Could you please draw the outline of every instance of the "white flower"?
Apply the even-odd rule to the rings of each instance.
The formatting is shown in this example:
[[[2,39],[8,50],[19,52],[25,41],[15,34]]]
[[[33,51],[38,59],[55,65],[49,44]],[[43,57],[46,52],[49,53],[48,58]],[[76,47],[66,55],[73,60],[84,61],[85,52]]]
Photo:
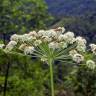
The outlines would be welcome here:
[[[28,33],[30,37],[31,36],[37,37],[38,35],[36,31],[33,31]]]
[[[19,38],[20,42],[24,43],[24,42],[28,41],[29,35],[30,34],[25,34],[23,35],[19,35]]]
[[[66,38],[65,37],[62,33],[59,37],[58,35],[58,41],[62,41]]]
[[[86,45],[87,41],[83,38],[79,36],[79,37],[76,38],[77,46],[77,48],[76,49],[81,52],[85,52],[86,50]]]
[[[37,46],[38,46],[43,42],[40,40],[36,40],[35,42],[34,40],[34,45]]]
[[[52,48],[54,50],[60,47],[59,45],[60,44],[56,42],[52,42],[50,43],[49,44],[49,48]]]
[[[94,52],[92,53],[96,55],[96,44],[91,44],[89,46],[91,47],[91,51]]]
[[[94,70],[96,67],[96,65],[94,61],[93,60],[89,60],[86,62],[86,66],[91,69]]]
[[[77,53],[78,54],[74,54],[72,58],[73,58],[73,62],[74,61],[77,63],[82,63],[80,62],[84,61],[84,57],[82,55]]]
[[[10,39],[12,41],[16,41],[17,43],[19,39],[19,35],[15,34],[13,35],[12,35]]]
[[[33,54],[34,50],[35,50],[33,46],[27,46],[26,48],[25,46],[24,53],[25,55],[30,54],[30,55]]]
[[[48,36],[49,38],[52,37],[56,38],[57,37],[57,33],[52,29],[48,30],[45,31],[45,36]]]
[[[3,44],[0,44],[0,49],[4,49],[2,48],[6,45]]]
[[[72,58],[75,54],[79,53],[75,50],[71,50],[70,52],[69,50],[69,54]]]
[[[24,50],[25,48],[26,46],[27,48],[27,44],[25,43],[23,45],[22,43],[19,47],[19,50]]]
[[[38,32],[38,36],[43,36],[45,34],[45,30],[39,30]]]
[[[27,39],[28,42],[32,42],[37,39],[35,38],[37,37],[31,36]]]
[[[86,39],[85,39],[82,37],[78,36],[77,38],[76,36],[76,41],[80,47],[81,46],[86,45],[87,42]]]
[[[7,51],[11,51],[17,44],[17,42],[15,41],[10,41],[6,47],[5,50]]]
[[[20,35],[15,34],[11,36],[10,40],[13,41],[19,42],[23,42],[27,41],[28,37],[29,39],[29,34],[26,34]]]
[[[68,44],[65,42],[60,42],[59,44],[60,48],[64,48],[62,49],[67,48]]]
[[[31,34],[25,34],[23,35],[19,35],[19,42],[24,43],[25,42],[29,42],[36,39],[36,37],[34,36],[29,35]]]
[[[74,33],[70,31],[66,32],[68,33],[65,33],[66,36],[74,38]]]
[[[42,36],[43,41],[46,42],[51,42],[52,40],[53,39],[47,36]]]
[[[90,44],[89,47],[90,45],[91,49],[95,50],[96,48],[96,44]]]
[[[76,49],[78,50],[76,51],[82,52],[86,52],[86,45],[82,45],[84,46],[77,45]]]
[[[72,32],[69,32],[65,33],[63,37],[65,41],[66,42],[70,44],[73,44],[75,42],[74,33]]]

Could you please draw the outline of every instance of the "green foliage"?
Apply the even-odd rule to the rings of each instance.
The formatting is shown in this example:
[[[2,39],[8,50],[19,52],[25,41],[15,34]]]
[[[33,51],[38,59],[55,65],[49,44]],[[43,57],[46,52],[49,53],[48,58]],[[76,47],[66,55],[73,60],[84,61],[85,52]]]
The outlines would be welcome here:
[[[3,44],[3,42],[4,41],[0,40],[0,44]]]
[[[48,86],[49,78],[49,71],[47,67],[47,69],[43,67],[41,62],[37,60],[31,60],[31,58],[26,56],[22,55],[19,54],[19,55],[15,53],[16,54],[5,54],[1,49],[0,51],[0,90],[1,94],[3,94],[4,81],[5,79],[6,68],[8,60],[8,56],[10,56],[10,68],[8,80],[7,91],[7,96],[31,96],[29,95],[34,96],[45,96],[45,95],[47,91],[45,90],[47,90],[45,86],[45,85]],[[3,95],[1,95],[0,95],[1,96]]]
[[[65,84],[67,87],[67,88],[71,90],[71,92],[75,93],[74,94],[74,96],[95,96],[96,94],[96,74],[95,76],[96,72],[96,71],[93,71],[89,69],[85,66],[79,66],[78,70],[76,69],[77,70],[73,69],[76,70],[72,73],[66,78],[67,80]]]
[[[47,6],[44,0],[0,0],[0,32],[3,33],[18,32],[26,32],[36,28],[36,29],[45,28],[47,23],[46,22],[50,19],[52,18],[48,15],[47,8]]]

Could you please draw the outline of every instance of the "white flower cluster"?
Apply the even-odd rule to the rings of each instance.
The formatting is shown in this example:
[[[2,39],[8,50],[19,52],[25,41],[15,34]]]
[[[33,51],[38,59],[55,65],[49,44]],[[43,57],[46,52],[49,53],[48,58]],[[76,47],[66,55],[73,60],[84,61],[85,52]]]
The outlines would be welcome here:
[[[7,51],[11,51],[17,44],[17,42],[15,41],[10,41],[6,47],[5,50]]]
[[[72,58],[73,58],[73,61],[77,62],[75,63],[80,63],[84,61],[84,56],[80,54],[76,53],[78,54],[74,54]]]
[[[81,37],[77,37],[76,40],[77,44],[77,48],[76,49],[81,52],[85,52],[86,50],[86,45],[87,41],[83,38]]]
[[[34,50],[34,47],[32,46],[28,46],[24,48],[24,53],[25,55],[30,54],[32,54]]]
[[[28,50],[31,45],[32,48],[40,45],[41,43],[46,42],[48,43],[49,47],[50,48],[54,49],[54,50],[58,48],[67,48],[68,44],[73,44],[76,40],[77,38],[75,38],[74,33],[69,31],[70,32],[66,32],[65,34],[65,28],[61,27],[58,27],[57,29],[41,30],[37,32],[35,31],[29,32],[28,34],[20,35],[15,34],[11,36],[10,40],[11,40],[7,46],[6,47],[7,50],[11,51],[14,47],[15,45],[19,43],[20,44],[19,49],[23,49],[24,52],[25,48],[28,48]],[[81,38],[80,40],[78,39],[78,43],[79,41],[81,42],[77,44],[79,45],[77,46],[80,46],[80,44],[81,43],[81,45],[83,45],[82,43],[85,43],[81,41],[83,41]],[[81,47],[79,47],[77,47],[79,48]],[[25,53],[27,53],[26,51]]]
[[[73,59],[76,63],[80,63],[84,61],[84,56],[79,53],[82,52],[86,52],[86,45],[87,41],[83,38],[79,36],[80,37],[76,37],[75,40],[76,43],[77,41],[77,45],[75,50],[71,50],[69,53],[69,54]]]
[[[90,60],[86,61],[86,66],[90,69],[94,70],[96,68],[96,64],[93,60]]]
[[[29,49],[30,45],[32,48],[38,46],[42,43],[46,42],[48,44],[49,48],[51,48],[55,50],[55,49],[60,48],[66,48],[69,42],[70,44],[74,42],[75,36],[74,38],[74,33],[70,32],[68,32],[64,34],[65,30],[66,29],[62,27],[58,27],[57,29],[42,30],[37,31],[39,32],[33,31],[29,32],[28,34],[20,35],[15,34],[11,36],[10,40],[11,40],[7,46],[6,47],[7,50],[11,51],[15,45],[17,44],[21,45],[19,47],[19,49],[24,51],[26,47],[27,48]],[[14,45],[12,47],[12,42],[13,40],[16,44]],[[26,53],[28,52],[23,52]]]
[[[19,38],[20,36],[16,34],[12,35],[10,39],[11,41],[15,41],[18,42],[19,40]]]
[[[80,54],[74,54],[73,59],[75,62],[80,63],[83,61],[84,61],[84,56],[83,56]]]
[[[44,43],[48,44],[49,48],[53,49],[54,50],[59,49],[63,49],[68,47],[68,45],[72,45],[75,42],[77,44],[76,48],[72,49],[69,53],[69,54],[76,63],[80,63],[84,61],[84,56],[82,55],[81,54],[85,52],[86,52],[86,45],[87,41],[83,38],[79,36],[77,37],[75,37],[74,33],[69,31],[67,32],[65,32],[65,28],[61,27],[59,27],[55,29],[43,30],[39,30],[38,32],[34,31],[32,31],[27,34],[19,35],[15,34],[11,36],[10,40],[11,40],[6,47],[5,50],[10,51],[17,45],[18,49],[23,51],[25,55],[26,54],[27,55],[28,54],[32,54],[35,50],[36,47],[43,43]],[[91,49],[94,54],[96,55],[96,45],[94,44],[90,44]],[[40,59],[43,61],[47,60],[46,59],[46,56],[44,56]],[[87,64],[89,64],[88,61]],[[1,47],[2,49],[2,46]]]
[[[84,56],[80,54],[75,50],[71,50],[69,53],[69,54],[73,59],[73,61],[77,62],[75,63],[80,63],[84,61]]]
[[[60,42],[61,41],[64,40],[66,42],[70,44],[73,44],[75,41],[75,37],[73,32],[68,32],[63,35],[62,33],[59,37]]]
[[[70,52],[69,50],[69,54],[72,58],[75,54],[79,53],[75,50],[71,50]]]
[[[90,44],[91,50],[93,53],[94,54],[96,55],[96,44]]]

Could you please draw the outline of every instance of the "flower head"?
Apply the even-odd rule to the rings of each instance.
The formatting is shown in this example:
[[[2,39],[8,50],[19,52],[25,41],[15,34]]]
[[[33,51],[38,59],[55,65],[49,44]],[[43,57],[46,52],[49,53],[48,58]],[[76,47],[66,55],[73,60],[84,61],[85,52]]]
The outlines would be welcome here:
[[[47,36],[42,36],[42,41],[47,42],[51,42],[52,40],[53,39]]]
[[[33,54],[34,50],[35,50],[33,46],[27,46],[26,48],[25,46],[24,53],[25,55],[29,55],[28,54],[30,55]]]
[[[75,50],[71,50],[70,52],[69,50],[69,54],[72,58],[75,54],[79,53]]]
[[[17,45],[17,42],[15,41],[10,41],[6,47],[5,50],[10,51]]]
[[[45,34],[45,30],[39,30],[38,32],[38,36],[43,36]]]
[[[60,47],[59,45],[60,44],[56,42],[52,42],[50,43],[49,44],[49,48],[52,48],[54,50]]]
[[[40,40],[36,40],[35,42],[34,40],[34,45],[37,46],[38,46],[43,42]]]
[[[22,44],[19,46],[19,50],[23,50],[22,51],[26,48],[24,47],[27,47],[27,44],[25,42],[24,44]]]
[[[80,54],[76,53],[78,54],[74,54],[73,57],[73,61],[75,61],[77,63],[82,63],[80,62],[84,61],[84,57]]]
[[[73,44],[75,41],[74,33],[72,32],[68,32],[66,33],[65,33],[63,37],[64,41],[70,44]]]
[[[62,34],[58,36],[58,41],[63,41],[65,38],[66,37]]]
[[[93,60],[89,60],[86,62],[86,66],[90,69],[94,70],[96,67],[96,65],[94,61]]]
[[[48,36],[50,38],[57,38],[57,34],[55,30],[51,29],[50,30],[46,30],[44,36]]]
[[[28,33],[30,37],[31,36],[37,37],[38,35],[36,31],[33,31]]]
[[[16,41],[17,43],[19,39],[19,35],[15,34],[13,35],[12,35],[10,39],[12,41]]]
[[[87,41],[83,38],[79,36],[76,38],[77,45],[76,49],[80,52],[85,52],[86,50],[86,45]]]
[[[64,48],[63,49],[67,48],[68,44],[65,42],[59,42],[59,44],[60,48]]]
[[[96,44],[91,44],[89,46],[91,47],[91,51],[94,52],[92,53],[96,55]]]

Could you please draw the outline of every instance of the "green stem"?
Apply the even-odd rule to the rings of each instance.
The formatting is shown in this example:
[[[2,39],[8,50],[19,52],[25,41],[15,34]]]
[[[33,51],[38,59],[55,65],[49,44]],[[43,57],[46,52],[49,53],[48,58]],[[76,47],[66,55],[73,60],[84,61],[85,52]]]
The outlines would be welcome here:
[[[51,96],[55,96],[54,93],[54,85],[53,72],[53,64],[51,63],[53,63],[52,59],[49,60],[50,68],[50,74],[51,86]]]

